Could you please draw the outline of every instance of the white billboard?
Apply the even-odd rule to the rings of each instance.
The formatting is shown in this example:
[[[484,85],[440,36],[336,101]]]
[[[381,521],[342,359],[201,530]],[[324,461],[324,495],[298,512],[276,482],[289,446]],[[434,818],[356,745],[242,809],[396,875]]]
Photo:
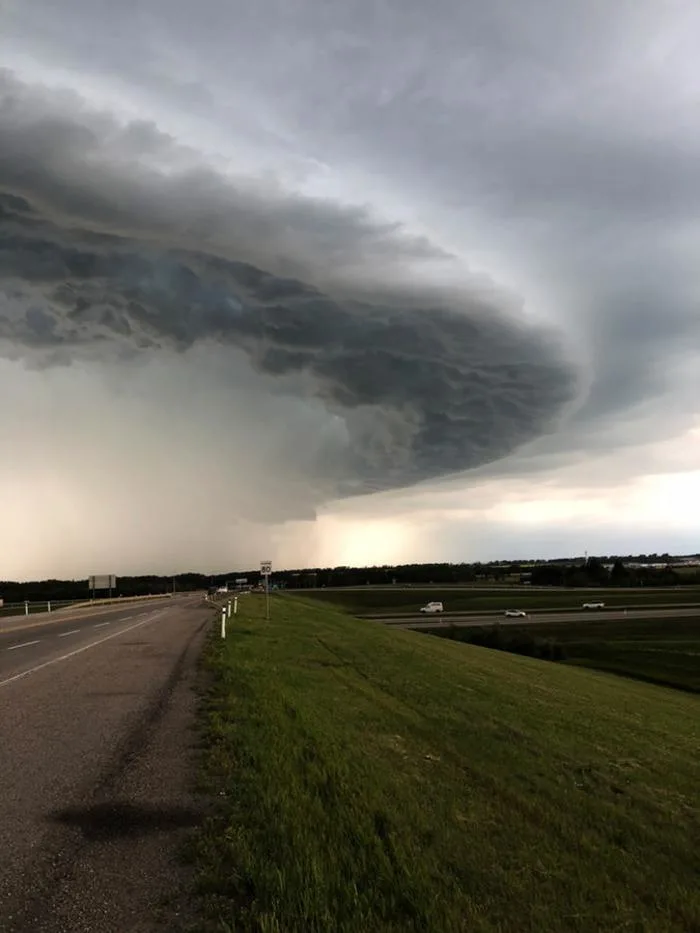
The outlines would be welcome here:
[[[101,575],[94,575],[89,577],[89,588],[94,591],[101,590],[116,589],[116,575]]]

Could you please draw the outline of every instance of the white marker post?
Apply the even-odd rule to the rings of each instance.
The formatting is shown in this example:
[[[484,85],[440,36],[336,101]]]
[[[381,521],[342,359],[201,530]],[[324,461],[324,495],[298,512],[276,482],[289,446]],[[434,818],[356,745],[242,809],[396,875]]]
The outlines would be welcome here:
[[[25,601],[25,615],[28,615],[29,613],[29,606],[28,601]]]
[[[238,597],[234,597],[233,606],[233,612],[235,616],[237,612]]]
[[[232,605],[231,601],[229,599],[227,606],[227,618],[231,618],[231,613]]]
[[[221,638],[224,639],[226,638],[226,609],[224,608],[222,609],[221,624]]]
[[[269,621],[270,617],[269,590],[269,579],[272,569],[272,561],[261,561],[261,573],[265,579],[266,607],[266,620]]]
[[[51,613],[51,603],[49,600],[47,603],[47,612],[50,613]]]

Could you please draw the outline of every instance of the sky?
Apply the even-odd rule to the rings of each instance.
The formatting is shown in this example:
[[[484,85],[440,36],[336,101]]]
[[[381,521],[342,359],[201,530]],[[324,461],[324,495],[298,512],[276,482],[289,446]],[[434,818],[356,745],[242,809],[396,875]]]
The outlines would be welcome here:
[[[639,553],[696,553],[700,547],[700,126],[699,9],[689,2],[501,0],[355,0],[256,0],[101,2],[94,0],[0,0],[0,579],[250,569],[263,559],[288,567]]]

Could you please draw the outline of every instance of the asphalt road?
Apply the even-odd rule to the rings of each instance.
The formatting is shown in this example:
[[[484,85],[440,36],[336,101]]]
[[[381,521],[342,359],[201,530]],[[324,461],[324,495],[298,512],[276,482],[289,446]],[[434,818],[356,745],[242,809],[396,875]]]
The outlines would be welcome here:
[[[696,617],[700,622],[700,607],[677,606],[671,607],[647,609],[570,611],[562,612],[531,612],[525,617],[514,618],[492,613],[487,615],[453,614],[446,618],[438,618],[434,615],[424,615],[419,617],[415,614],[409,616],[375,619],[382,623],[401,628],[447,627],[454,625],[465,627],[479,627],[487,625],[521,625],[531,623],[546,623],[592,621],[620,621],[636,619]]]
[[[83,608],[28,616],[10,617],[0,620],[0,683],[12,673],[41,663],[59,654],[64,654],[92,640],[99,635],[104,636],[115,631],[121,626],[143,619],[146,615],[164,607],[165,600],[155,602],[133,602],[117,607]]]
[[[213,614],[200,597],[176,597],[168,601],[73,613],[70,617],[0,633],[0,929],[5,933],[136,933],[177,929],[178,918],[186,909],[184,873],[175,856],[183,834],[203,816],[189,786],[195,697],[193,689],[197,658]]]

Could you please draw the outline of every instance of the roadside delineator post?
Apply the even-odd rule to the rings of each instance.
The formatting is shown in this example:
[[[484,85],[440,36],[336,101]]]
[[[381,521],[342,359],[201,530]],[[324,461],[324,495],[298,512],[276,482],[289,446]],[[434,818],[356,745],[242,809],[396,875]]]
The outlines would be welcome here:
[[[25,615],[28,615],[29,613],[29,606],[28,601],[25,601]]]
[[[229,599],[227,606],[227,618],[231,618],[231,611],[232,605],[230,600]]]
[[[225,606],[222,610],[221,621],[221,638],[225,640],[226,634],[226,609]]]
[[[49,600],[47,603],[47,612],[50,613],[51,613],[51,603]]]
[[[233,606],[233,610],[235,616],[237,613],[237,609],[238,597],[234,597]]]

